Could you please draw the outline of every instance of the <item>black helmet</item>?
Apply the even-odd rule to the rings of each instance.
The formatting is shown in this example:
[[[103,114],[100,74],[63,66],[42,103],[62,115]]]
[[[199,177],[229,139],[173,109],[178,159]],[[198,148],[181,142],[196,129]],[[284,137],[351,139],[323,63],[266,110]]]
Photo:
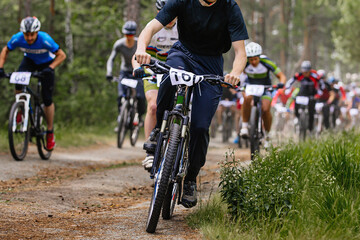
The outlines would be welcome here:
[[[167,2],[167,0],[156,0],[156,6],[157,10],[159,10],[160,11],[164,6]]]
[[[135,35],[136,33],[137,25],[135,21],[127,21],[124,25],[122,29],[122,33],[126,35]]]
[[[26,32],[38,32],[40,30],[41,24],[39,20],[35,17],[25,17],[21,22],[20,27],[20,31],[25,33]]]

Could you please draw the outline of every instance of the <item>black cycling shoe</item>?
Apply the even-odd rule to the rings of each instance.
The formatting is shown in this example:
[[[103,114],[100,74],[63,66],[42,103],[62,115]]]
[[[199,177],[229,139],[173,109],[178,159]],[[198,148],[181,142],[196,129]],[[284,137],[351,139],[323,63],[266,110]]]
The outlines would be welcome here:
[[[192,181],[184,181],[183,191],[183,195],[181,200],[181,204],[186,208],[191,208],[197,205],[197,191],[196,182]]]
[[[149,138],[146,141],[143,146],[143,149],[147,151],[147,153],[154,153],[156,149],[157,143],[157,136],[160,130],[157,128],[155,128],[150,134]]]

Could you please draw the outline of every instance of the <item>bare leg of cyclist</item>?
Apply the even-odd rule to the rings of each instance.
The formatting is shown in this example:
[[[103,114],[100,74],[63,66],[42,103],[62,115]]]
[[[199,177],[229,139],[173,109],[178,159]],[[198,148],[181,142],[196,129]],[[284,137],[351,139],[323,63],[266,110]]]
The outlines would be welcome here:
[[[245,93],[244,96],[244,102],[242,106],[242,115],[243,119],[242,128],[240,131],[240,134],[243,138],[247,138],[249,135],[248,125],[250,117],[251,111],[251,104],[253,99],[252,96],[245,96]]]
[[[46,117],[47,125],[47,129],[48,131],[52,131],[53,129],[53,124],[55,109],[54,103],[53,103],[49,106],[45,106],[44,108],[44,112]]]
[[[158,91],[159,90],[149,90],[151,91],[147,91],[145,95],[146,95],[147,105],[147,109],[144,126],[145,135],[145,139],[147,139],[154,128],[156,124],[156,111],[157,107],[156,102]]]

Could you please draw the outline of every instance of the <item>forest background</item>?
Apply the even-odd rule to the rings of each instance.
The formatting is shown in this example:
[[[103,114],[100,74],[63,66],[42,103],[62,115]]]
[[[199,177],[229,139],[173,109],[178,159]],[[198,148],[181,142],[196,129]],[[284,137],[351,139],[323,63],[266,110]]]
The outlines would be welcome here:
[[[156,15],[155,0],[0,0],[0,47],[4,47],[14,33],[18,32],[21,19],[27,16],[37,16],[42,23],[42,31],[48,32],[66,53],[68,58],[61,66],[56,69],[56,85],[54,99],[56,106],[56,126],[106,126],[111,122],[115,122],[117,112],[116,105],[117,88],[115,83],[108,83],[105,78],[106,72],[106,62],[115,41],[122,37],[121,30],[123,23],[127,20],[135,20],[139,27],[138,34],[145,25]],[[251,40],[260,43],[263,47],[264,53],[276,62],[286,74],[288,79],[292,76],[303,60],[311,60],[316,69],[323,69],[346,82],[358,81],[360,76],[359,64],[360,58],[360,1],[344,0],[237,0],[245,19]],[[0,79],[1,94],[0,105],[0,127],[5,128],[7,124],[8,113],[14,98],[13,87],[4,79]],[[15,71],[20,63],[24,54],[17,50],[10,53],[4,68],[6,72]],[[225,55],[225,67],[227,71],[231,70],[233,55],[233,50]],[[114,75],[119,74],[120,62],[119,56],[114,67]]]

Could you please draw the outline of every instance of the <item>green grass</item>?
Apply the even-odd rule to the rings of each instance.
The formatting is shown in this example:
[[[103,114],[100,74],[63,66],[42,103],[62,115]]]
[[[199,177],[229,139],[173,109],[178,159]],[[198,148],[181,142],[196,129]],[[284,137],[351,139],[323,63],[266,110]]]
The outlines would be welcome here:
[[[190,226],[201,229],[206,239],[360,239],[360,136],[353,131],[336,135],[330,135],[300,144],[290,143],[280,148],[274,148],[265,156],[257,158],[249,168],[244,169],[239,166],[239,162],[230,155],[221,165],[221,191],[215,198],[202,205],[192,214],[187,218]]]

